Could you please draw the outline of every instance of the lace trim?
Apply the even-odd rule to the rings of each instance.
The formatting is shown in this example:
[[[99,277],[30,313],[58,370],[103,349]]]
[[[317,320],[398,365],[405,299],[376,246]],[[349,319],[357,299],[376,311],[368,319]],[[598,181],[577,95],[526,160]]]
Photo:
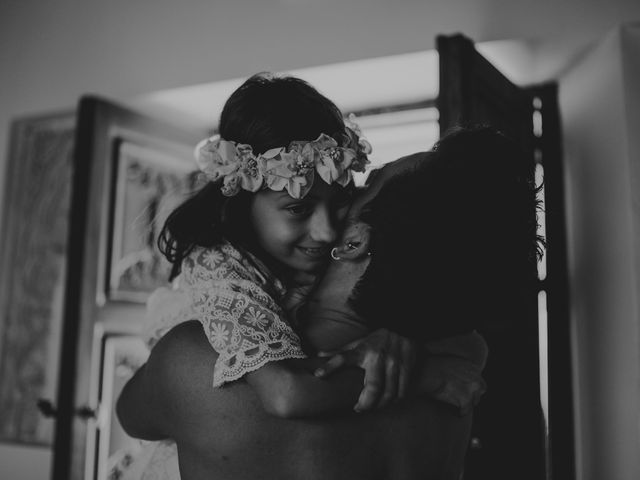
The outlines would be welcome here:
[[[214,367],[213,385],[217,387],[240,378],[248,372],[256,370],[268,362],[292,358],[304,358],[301,341],[290,325],[283,320],[285,314],[267,291],[281,291],[273,276],[264,276],[249,259],[227,243],[219,249],[195,249],[183,263],[183,278],[190,296],[196,318],[200,321],[210,343],[219,356]]]
[[[308,356],[302,352],[300,345],[290,344],[285,347],[275,350],[271,350],[269,346],[261,346],[260,350],[254,355],[249,356],[244,352],[240,352],[228,359],[235,364],[233,365],[227,364],[219,358],[214,368],[213,387],[219,387],[227,383],[241,379],[246,374],[257,370],[269,362],[295,358],[305,358]]]

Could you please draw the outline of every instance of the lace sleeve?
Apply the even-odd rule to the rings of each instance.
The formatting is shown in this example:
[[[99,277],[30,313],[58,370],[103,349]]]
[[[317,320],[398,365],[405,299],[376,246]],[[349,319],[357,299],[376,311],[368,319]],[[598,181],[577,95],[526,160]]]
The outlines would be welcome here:
[[[194,313],[202,325],[210,343],[219,356],[214,367],[214,387],[233,381],[271,361],[292,358],[305,358],[300,340],[289,324],[283,320],[283,311],[265,290],[268,286],[260,283],[265,278],[258,272],[254,271],[239,252],[228,244],[220,249],[196,249],[183,263],[183,280],[188,284]]]

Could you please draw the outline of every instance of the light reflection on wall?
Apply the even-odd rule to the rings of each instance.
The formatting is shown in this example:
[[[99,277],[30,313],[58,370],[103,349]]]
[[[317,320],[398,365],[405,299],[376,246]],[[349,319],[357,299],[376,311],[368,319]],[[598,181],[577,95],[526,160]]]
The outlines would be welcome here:
[[[438,113],[436,108],[423,108],[417,109],[358,117],[356,121],[361,128],[363,135],[372,145],[373,151],[369,158],[371,162],[367,171],[363,174],[356,174],[356,183],[360,185],[364,182],[369,171],[391,161],[416,152],[429,150],[439,137]]]

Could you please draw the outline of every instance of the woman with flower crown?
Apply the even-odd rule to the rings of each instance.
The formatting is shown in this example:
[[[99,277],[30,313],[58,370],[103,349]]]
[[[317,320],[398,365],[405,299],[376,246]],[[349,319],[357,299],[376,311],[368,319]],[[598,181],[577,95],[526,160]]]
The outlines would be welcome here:
[[[337,107],[304,81],[295,78],[259,74],[247,80],[229,99],[221,115],[219,133],[196,146],[196,162],[210,183],[170,215],[160,235],[159,248],[173,264],[182,300],[161,290],[150,299],[152,340],[180,321],[195,319],[200,321],[212,347],[220,356],[214,367],[213,387],[245,377],[256,388],[267,410],[282,416],[303,416],[349,406],[347,399],[333,397],[332,390],[312,376],[300,375],[306,385],[293,396],[281,398],[282,392],[296,392],[290,385],[283,385],[280,370],[289,371],[289,363],[273,361],[307,358],[295,325],[290,323],[288,314],[300,298],[300,289],[311,283],[326,264],[355,190],[353,171],[363,172],[371,149],[356,125],[346,126]],[[412,355],[410,342],[388,331],[393,359],[405,364],[402,375],[408,374]],[[356,409],[373,407],[385,392],[366,391]],[[166,314],[166,304],[180,309],[179,314]]]
[[[381,408],[406,395],[416,351],[412,341],[382,328],[349,345],[360,353],[350,357],[354,366],[365,370],[364,383],[345,385],[343,379],[328,378],[314,347],[299,336],[301,329],[292,314],[304,299],[304,293],[326,266],[354,193],[353,172],[363,171],[371,148],[356,126],[346,126],[338,107],[305,82],[296,78],[259,74],[250,78],[229,97],[220,117],[219,134],[200,143],[196,149],[197,164],[209,182],[169,216],[158,240],[160,249],[173,265],[174,289],[160,288],[149,300],[148,344],[152,347],[174,326],[192,320],[199,321],[211,347],[218,355],[213,369],[212,388],[239,381],[246,382],[257,394],[266,412],[284,418],[309,417],[352,408],[359,411]],[[142,478],[179,478],[175,445],[164,441],[145,450],[143,466],[135,465]],[[136,408],[130,408],[131,386],[127,386],[118,404],[118,416],[127,430],[135,435]]]
[[[377,332],[373,343],[361,342],[367,356],[386,349],[388,362],[401,366],[386,383],[389,391],[380,388],[388,368],[381,364],[369,371],[368,389],[356,384],[348,393],[313,375],[319,361],[307,358],[314,351],[299,338],[297,326],[289,322],[287,312],[300,298],[299,292],[312,283],[327,261],[354,192],[353,171],[363,171],[371,148],[355,126],[346,126],[338,107],[305,82],[296,78],[259,74],[250,78],[229,97],[220,117],[219,134],[200,143],[196,150],[197,164],[210,182],[169,216],[159,239],[159,248],[173,265],[174,289],[159,289],[149,299],[147,338],[151,347],[173,326],[192,319],[199,320],[212,348],[220,355],[213,368],[213,387],[244,379],[256,390],[266,411],[278,416],[291,417],[318,415],[331,411],[353,408],[359,411],[382,406],[405,394],[414,352],[410,341],[386,330]],[[177,462],[167,461],[175,447],[165,442],[152,451],[146,473],[177,474]],[[121,419],[127,415],[119,408]]]

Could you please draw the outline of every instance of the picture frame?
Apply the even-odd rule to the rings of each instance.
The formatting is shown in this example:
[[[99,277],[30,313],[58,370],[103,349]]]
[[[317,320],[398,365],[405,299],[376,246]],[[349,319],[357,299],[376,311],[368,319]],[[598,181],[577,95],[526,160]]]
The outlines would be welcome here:
[[[120,141],[116,149],[115,187],[114,192],[115,196],[111,240],[108,291],[108,299],[144,303],[154,289],[167,284],[171,266],[157,248],[157,239],[166,219],[173,209],[186,199],[193,187],[194,179],[194,167],[182,159],[160,151],[128,141]]]

